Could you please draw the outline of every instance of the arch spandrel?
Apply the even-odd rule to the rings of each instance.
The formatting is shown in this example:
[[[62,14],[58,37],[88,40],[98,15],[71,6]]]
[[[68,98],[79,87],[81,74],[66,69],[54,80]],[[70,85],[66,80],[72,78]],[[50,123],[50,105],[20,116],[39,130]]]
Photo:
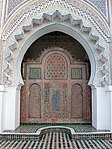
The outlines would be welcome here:
[[[18,23],[17,28],[15,28],[13,32],[8,37],[8,39],[6,39],[5,44],[8,40],[8,44],[6,44],[7,48],[5,48],[4,56],[5,58],[3,70],[3,83],[7,86],[16,85],[14,84],[19,85],[23,83],[20,73],[21,75],[20,70],[22,59],[29,46],[36,40],[43,35],[50,32],[55,31],[60,31],[65,33],[71,36],[77,40],[82,44],[86,51],[89,57],[92,69],[91,70],[91,77],[89,83],[91,85],[100,86],[104,86],[109,83],[109,62],[107,52],[108,54],[108,49],[105,49],[105,46],[102,45],[102,43],[108,44],[106,40],[109,40],[108,36],[103,35],[102,33],[98,31],[88,19],[83,16],[78,18],[74,13],[72,15],[71,11],[66,12],[66,8],[65,10],[59,10],[51,11],[46,13],[46,11],[33,17],[32,15],[21,22]],[[7,72],[11,72],[10,74]],[[15,69],[18,68],[18,70]],[[99,78],[99,80],[96,79]],[[18,81],[17,79],[18,76]]]

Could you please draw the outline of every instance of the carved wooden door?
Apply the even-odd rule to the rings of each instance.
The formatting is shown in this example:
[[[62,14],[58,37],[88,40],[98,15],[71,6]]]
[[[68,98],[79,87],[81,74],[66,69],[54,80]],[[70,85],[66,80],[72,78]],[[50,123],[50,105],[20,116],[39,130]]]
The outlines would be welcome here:
[[[61,122],[89,122],[91,119],[91,107],[90,103],[91,103],[90,89],[87,84],[88,82],[88,64],[84,62],[74,62],[71,55],[66,51],[62,49],[58,48],[53,48],[45,51],[40,57],[39,61],[28,61],[24,63],[24,68],[25,84],[22,89],[21,94],[21,122]]]

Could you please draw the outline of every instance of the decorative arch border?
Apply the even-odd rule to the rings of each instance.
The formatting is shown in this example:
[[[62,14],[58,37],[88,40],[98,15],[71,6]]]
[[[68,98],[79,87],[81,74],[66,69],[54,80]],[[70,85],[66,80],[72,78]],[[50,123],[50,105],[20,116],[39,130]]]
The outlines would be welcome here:
[[[33,37],[35,36],[35,40],[39,38],[39,35],[37,38],[35,34],[39,34],[39,31],[41,31],[41,35],[40,36],[45,34],[45,31],[43,34],[43,32],[45,27],[50,27],[49,31],[47,32],[46,33],[53,31],[63,31],[62,27],[68,28],[68,30],[72,30],[74,32],[79,36],[85,40],[89,47],[90,45],[91,52],[86,51],[88,54],[90,59],[91,65],[94,70],[91,70],[91,77],[89,83],[91,85],[100,86],[104,86],[109,84],[110,77],[109,74],[109,60],[106,49],[102,45],[100,42],[101,37],[94,35],[92,26],[87,26],[85,25],[85,21],[83,19],[79,19],[75,16],[73,16],[73,14],[68,13],[66,14],[58,10],[56,10],[50,13],[44,13],[39,16],[32,18],[32,19],[29,25],[23,26],[21,24],[22,29],[19,33],[17,32],[13,34],[12,43],[5,52],[3,72],[3,83],[7,86],[15,85],[14,81],[16,81],[16,85],[20,85],[23,83],[22,78],[20,75],[20,69],[21,65],[22,59],[26,51],[25,51],[22,51],[22,49],[24,47],[25,43]],[[97,80],[97,84],[95,79],[99,74],[99,83]],[[17,72],[16,73],[16,68],[19,64],[19,71]],[[100,65],[99,68],[97,63],[101,64]],[[22,56],[19,55],[21,55],[20,50],[22,52]],[[70,35],[74,37],[71,32],[71,34]],[[63,32],[67,33],[66,30]],[[18,76],[19,74],[19,78],[17,81]],[[61,26],[61,30],[59,29]],[[31,43],[31,44],[35,41],[29,43]],[[84,47],[83,43],[82,44]],[[13,78],[15,77],[16,79]]]
[[[12,32],[16,29],[21,22],[27,19],[31,16],[33,17],[38,14],[40,13],[47,12],[50,7],[56,7],[53,9],[51,9],[51,11],[55,9],[55,10],[59,10],[58,6],[59,8],[61,5],[61,9],[68,9],[68,12],[70,12],[70,14],[75,14],[76,16],[85,18],[91,22],[96,29],[106,41],[109,41],[110,39],[110,29],[108,24],[104,17],[93,7],[90,3],[83,0],[73,0],[75,1],[69,0],[64,0],[66,1],[60,0],[41,0],[41,2],[38,0],[33,0],[35,1],[30,1],[21,5],[20,5],[19,9],[15,10],[15,12],[9,17],[4,26],[2,39],[5,40],[10,36]]]

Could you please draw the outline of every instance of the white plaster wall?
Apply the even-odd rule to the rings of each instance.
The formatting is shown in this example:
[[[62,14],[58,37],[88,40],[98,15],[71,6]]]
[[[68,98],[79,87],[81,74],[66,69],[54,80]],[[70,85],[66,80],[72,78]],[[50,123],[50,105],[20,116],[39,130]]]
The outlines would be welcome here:
[[[110,104],[110,96],[107,91],[105,87],[99,87],[92,89],[93,98],[92,101],[92,123],[93,121],[92,125],[96,128],[100,130],[110,130],[110,113],[111,109]]]
[[[16,120],[15,123],[15,127],[18,127],[20,124],[20,87],[18,87],[16,91],[16,103],[15,107],[16,105],[15,112],[16,112],[15,119]]]
[[[94,87],[92,87],[92,123],[93,127],[95,127],[96,129],[97,125],[97,101],[96,92],[96,88]]]
[[[108,120],[109,125],[109,129],[112,133],[112,86],[108,86],[106,89],[107,94],[109,102],[108,104],[109,114],[109,122]]]
[[[97,116],[98,114],[97,123],[97,129],[109,129],[109,120],[110,122],[109,117],[110,119],[109,114],[110,109],[109,106],[109,98],[107,93],[104,87],[102,88],[97,88],[97,97],[98,95],[97,100]]]
[[[3,130],[15,130],[15,127],[16,129],[19,125],[20,117],[19,118],[20,113],[19,108],[20,110],[20,96],[19,89],[16,88],[18,87],[9,87],[11,88],[7,88],[5,94],[4,101],[3,105],[4,103],[4,110],[3,117],[4,117],[3,121],[4,125],[3,126]]]

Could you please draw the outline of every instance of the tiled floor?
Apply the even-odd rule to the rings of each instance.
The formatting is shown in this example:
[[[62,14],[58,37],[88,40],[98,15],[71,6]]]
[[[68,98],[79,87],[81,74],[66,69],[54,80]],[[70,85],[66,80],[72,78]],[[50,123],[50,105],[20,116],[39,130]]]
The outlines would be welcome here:
[[[41,141],[31,140],[0,140],[0,149],[112,149],[112,139],[106,140],[76,140],[72,141],[69,136],[68,134],[55,132],[49,132],[51,133],[44,134],[40,140]]]
[[[100,138],[92,139],[82,139],[72,140],[68,133],[67,133],[63,131],[48,131],[50,132],[43,133],[43,134],[40,139],[41,140],[34,140],[31,138],[26,140],[22,139],[12,139],[6,140],[5,138],[1,138],[0,141],[0,149],[112,149],[112,138],[110,139],[98,139]],[[9,131],[7,132],[21,133],[36,133],[38,129],[43,127],[41,124],[41,126],[33,125],[28,125],[24,126],[24,125],[19,127],[14,131]],[[66,127],[70,127],[74,128],[74,129],[76,133],[89,132],[101,132],[100,130],[98,131],[90,125],[71,125]],[[46,127],[45,125],[43,126]],[[4,131],[6,132],[8,131]]]

